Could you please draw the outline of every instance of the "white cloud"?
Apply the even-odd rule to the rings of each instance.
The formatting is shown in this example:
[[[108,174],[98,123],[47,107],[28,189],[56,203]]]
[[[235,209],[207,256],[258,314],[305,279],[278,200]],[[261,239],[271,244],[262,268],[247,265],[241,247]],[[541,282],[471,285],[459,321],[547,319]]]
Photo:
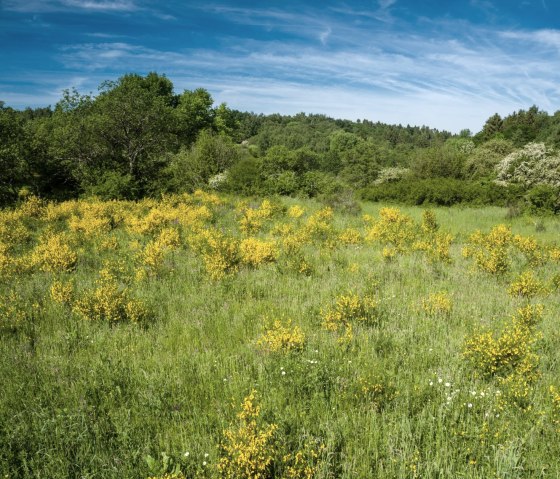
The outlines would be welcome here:
[[[139,10],[139,8],[133,0],[4,0],[2,7],[7,10],[22,12],[52,12],[68,10],[108,12],[127,12]]]
[[[332,32],[331,28],[329,27],[324,31],[319,34],[319,38],[320,42],[324,45],[327,43],[328,39]]]
[[[389,8],[390,7],[395,4],[397,0],[378,0],[378,4],[380,8],[385,9]]]
[[[534,44],[539,44],[543,46],[552,47],[560,50],[560,30],[548,29],[538,29],[540,30],[528,31],[505,31],[501,32],[501,36],[507,39],[516,40],[520,42],[530,42]]]
[[[297,13],[268,8],[252,9],[212,6],[205,9],[234,23],[287,32],[280,41],[220,37],[221,41],[231,46],[227,49],[206,49],[160,50],[143,46],[129,39],[113,41],[105,34],[96,36],[102,41],[70,45],[61,49],[58,59],[66,70],[89,78],[82,87],[91,89],[104,79],[114,79],[125,73],[157,71],[168,75],[178,88],[207,87],[219,101],[224,101],[238,109],[269,113],[316,112],[353,119],[364,118],[392,123],[422,124],[454,131],[468,128],[478,132],[488,117],[497,112],[503,115],[535,104],[552,112],[560,106],[560,72],[556,67],[560,59],[560,30],[520,30],[498,31],[471,25],[464,21],[423,19],[422,30],[401,24],[380,23],[376,13],[345,11],[336,16],[326,10],[320,13],[304,10]],[[387,0],[383,4],[387,9],[396,2]]]

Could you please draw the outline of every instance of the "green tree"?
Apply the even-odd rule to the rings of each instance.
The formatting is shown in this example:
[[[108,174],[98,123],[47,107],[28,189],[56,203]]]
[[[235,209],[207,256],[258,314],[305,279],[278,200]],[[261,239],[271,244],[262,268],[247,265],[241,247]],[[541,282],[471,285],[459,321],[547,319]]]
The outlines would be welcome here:
[[[488,118],[481,132],[481,137],[483,141],[487,141],[494,137],[497,134],[503,132],[503,121],[501,117],[497,112],[495,114]]]
[[[166,78],[152,73],[144,77],[132,74],[123,76],[114,82],[104,82],[100,88],[100,93],[95,99],[87,95],[81,95],[74,90],[65,92],[63,98],[57,105],[52,119],[53,123],[51,154],[60,161],[67,164],[84,190],[91,191],[106,180],[109,172],[110,181],[114,186],[116,178],[120,178],[117,184],[129,184],[126,189],[138,195],[149,193],[157,189],[158,175],[163,165],[164,153],[174,149],[176,144],[175,123],[172,106],[173,102],[172,83]]]
[[[464,164],[467,155],[453,145],[443,145],[418,150],[410,165],[410,170],[415,177],[424,179],[433,178],[448,178],[461,179],[463,175]]]
[[[194,143],[200,131],[213,128],[214,122],[214,112],[212,108],[213,102],[212,97],[208,91],[202,88],[191,90],[186,90],[179,96],[178,103],[175,113],[177,120],[177,130],[181,144],[188,147]]]
[[[182,147],[179,152],[171,156],[170,163],[166,173],[170,176],[171,189],[177,191],[191,191],[198,188],[206,187],[210,178],[219,173],[223,172],[237,161],[239,154],[236,146],[229,137],[217,134],[209,130],[204,130],[198,136],[197,140],[190,148]]]
[[[18,189],[25,183],[26,164],[25,163],[27,141],[24,128],[23,122],[12,108],[3,108],[3,105],[0,109],[0,203],[6,203],[14,200],[17,196]]]

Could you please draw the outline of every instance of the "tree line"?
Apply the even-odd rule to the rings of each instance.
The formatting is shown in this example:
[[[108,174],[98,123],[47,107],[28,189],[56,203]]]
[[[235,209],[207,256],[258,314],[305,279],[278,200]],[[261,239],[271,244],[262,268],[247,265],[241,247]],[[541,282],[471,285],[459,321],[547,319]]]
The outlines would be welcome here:
[[[210,93],[203,88],[175,93],[173,83],[164,75],[150,73],[144,76],[131,74],[101,84],[97,95],[85,95],[69,89],[54,107],[15,110],[0,103],[0,204],[10,204],[29,194],[51,199],[64,199],[85,195],[95,195],[104,199],[117,198],[133,199],[201,188],[209,188],[249,195],[295,195],[328,198],[358,192],[367,199],[443,204],[466,203],[499,204],[521,202],[535,208],[560,211],[559,186],[560,111],[550,115],[534,106],[502,118],[497,114],[491,116],[476,135],[467,130],[455,134],[426,127],[391,125],[365,120],[354,121],[335,119],[322,115],[265,115],[231,109],[225,104],[216,105]]]

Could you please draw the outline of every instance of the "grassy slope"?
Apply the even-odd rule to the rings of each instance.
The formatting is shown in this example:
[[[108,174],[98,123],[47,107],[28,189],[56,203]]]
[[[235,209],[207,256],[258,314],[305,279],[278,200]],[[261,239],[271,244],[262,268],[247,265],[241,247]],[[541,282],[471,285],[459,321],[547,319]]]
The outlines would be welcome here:
[[[19,278],[18,293],[26,297],[45,298],[31,325],[18,332],[3,332],[0,343],[0,471],[3,477],[145,477],[150,473],[145,458],[166,452],[190,474],[212,475],[219,453],[218,446],[240,403],[251,389],[257,389],[265,421],[279,425],[278,436],[293,448],[306,437],[318,438],[327,447],[316,477],[468,477],[473,478],[558,477],[560,448],[552,419],[549,385],[558,383],[558,294],[539,299],[547,308],[539,329],[544,334],[539,346],[541,376],[531,393],[532,410],[496,409],[496,382],[476,378],[472,368],[461,356],[463,341],[479,326],[496,326],[513,313],[520,302],[507,295],[507,284],[524,266],[519,262],[504,280],[471,270],[471,262],[461,257],[461,244],[476,227],[488,232],[493,225],[506,222],[504,209],[436,209],[438,222],[457,237],[452,249],[453,265],[430,266],[418,253],[401,257],[390,263],[382,262],[379,245],[366,244],[329,250],[308,246],[305,253],[315,268],[310,277],[268,265],[255,269],[243,268],[238,274],[218,281],[208,280],[200,259],[184,249],[173,253],[174,271],[136,285],[137,293],[155,307],[158,319],[146,329],[132,324],[110,325],[84,321],[47,299],[52,274],[34,273]],[[321,329],[320,311],[343,292],[368,292],[375,281],[383,313],[380,326],[358,327],[351,345],[341,347],[332,333]],[[288,317],[303,329],[308,340],[303,352],[292,354],[264,354],[254,346],[264,327],[264,318]],[[546,231],[536,233],[533,219],[522,217],[507,221],[515,234],[534,235],[546,243],[557,239],[560,225],[557,218],[544,219]],[[447,290],[455,306],[450,316],[429,317],[420,310],[421,301],[428,293]],[[395,394],[378,407],[360,390],[362,380],[380,381]],[[101,262],[82,254],[75,276],[79,285],[90,282]],[[334,223],[365,228],[360,217],[337,216]],[[538,271],[548,279],[559,267],[549,264]],[[419,220],[423,209],[402,207],[402,211]],[[376,217],[381,205],[365,204],[363,211]],[[233,229],[232,214],[221,212],[220,222]],[[312,202],[300,202],[308,210],[319,208]]]

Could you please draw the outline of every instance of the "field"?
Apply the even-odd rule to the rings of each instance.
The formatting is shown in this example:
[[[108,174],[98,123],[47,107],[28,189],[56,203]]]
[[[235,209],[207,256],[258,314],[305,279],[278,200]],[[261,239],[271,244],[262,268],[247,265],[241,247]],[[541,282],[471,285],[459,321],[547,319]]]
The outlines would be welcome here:
[[[560,276],[559,218],[508,217],[506,209],[422,209],[363,204],[360,214],[335,212],[316,202],[287,199],[246,200],[200,192],[132,203],[83,200],[50,205],[31,197],[17,209],[0,211],[0,476],[4,478],[384,478],[560,478],[560,331],[558,327]]]

